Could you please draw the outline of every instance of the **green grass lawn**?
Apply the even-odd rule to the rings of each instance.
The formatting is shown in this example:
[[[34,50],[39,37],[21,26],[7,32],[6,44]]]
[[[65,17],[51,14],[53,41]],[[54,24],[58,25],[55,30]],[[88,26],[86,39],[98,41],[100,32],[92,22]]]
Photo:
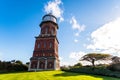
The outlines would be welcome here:
[[[26,72],[14,73],[0,74],[0,80],[120,80],[119,78],[107,77],[103,76],[91,75],[82,74],[76,73],[67,72],[59,71],[42,71],[38,72]]]

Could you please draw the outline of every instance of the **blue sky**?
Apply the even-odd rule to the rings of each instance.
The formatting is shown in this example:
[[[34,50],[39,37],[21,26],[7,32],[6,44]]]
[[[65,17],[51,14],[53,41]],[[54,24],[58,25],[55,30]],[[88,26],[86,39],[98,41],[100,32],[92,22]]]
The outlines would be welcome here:
[[[0,0],[0,60],[5,60],[7,61],[15,59],[20,60],[24,62],[28,62],[30,57],[32,56],[34,47],[35,39],[34,37],[39,35],[40,31],[39,25],[41,21],[42,16],[50,12],[54,14],[58,19],[59,30],[58,30],[59,50],[59,54],[61,62],[61,66],[62,65],[66,64],[67,65],[76,63],[80,57],[88,53],[92,52],[96,52],[111,53],[109,54],[120,56],[120,40],[119,36],[120,32],[119,33],[120,25],[120,0]]]

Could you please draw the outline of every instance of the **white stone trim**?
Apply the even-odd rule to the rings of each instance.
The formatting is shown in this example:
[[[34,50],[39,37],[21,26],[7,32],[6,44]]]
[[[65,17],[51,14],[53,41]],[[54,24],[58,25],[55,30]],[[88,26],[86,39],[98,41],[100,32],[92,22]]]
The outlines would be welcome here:
[[[32,70],[31,69],[31,60],[29,64],[28,71]]]
[[[47,59],[45,59],[45,69],[47,69]]]
[[[39,69],[39,60],[38,58],[37,69]]]
[[[56,70],[56,58],[54,61],[54,70]]]

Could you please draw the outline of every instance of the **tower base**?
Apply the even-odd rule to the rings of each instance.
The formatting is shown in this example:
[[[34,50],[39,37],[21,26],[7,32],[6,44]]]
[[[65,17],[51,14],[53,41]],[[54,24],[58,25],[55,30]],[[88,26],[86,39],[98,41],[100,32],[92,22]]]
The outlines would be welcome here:
[[[48,58],[43,57],[39,58],[41,57],[38,58],[36,57],[32,57],[30,60],[30,62],[29,66],[28,71],[35,71],[48,70],[59,70],[60,68],[59,64],[59,60],[55,59],[57,58],[51,57],[46,57]]]

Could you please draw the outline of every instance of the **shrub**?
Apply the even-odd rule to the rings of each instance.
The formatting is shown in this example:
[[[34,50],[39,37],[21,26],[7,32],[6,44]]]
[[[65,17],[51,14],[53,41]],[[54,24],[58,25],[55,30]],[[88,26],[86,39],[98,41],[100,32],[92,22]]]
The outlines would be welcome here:
[[[75,64],[73,67],[77,67],[75,66],[80,67],[83,65],[80,63]]]
[[[68,71],[69,69],[69,67],[63,66],[61,68],[62,71]]]
[[[88,67],[85,66],[84,67],[74,68],[76,67],[69,68],[65,68],[65,70],[64,69],[62,70],[72,72],[81,73],[93,74],[98,75],[108,76],[115,77],[119,77],[120,79],[120,72],[110,71],[112,70],[106,69],[108,68],[101,66],[103,67],[97,67],[99,66],[95,67],[90,67],[86,66]]]
[[[19,61],[13,62],[9,62],[11,61],[7,62],[3,61],[4,62],[0,61],[0,73],[7,72],[20,71],[27,71],[28,70],[28,66],[24,64],[22,64],[22,62],[18,60]]]
[[[109,66],[108,67],[109,70],[115,71],[119,71],[120,73],[120,63],[114,63]]]

